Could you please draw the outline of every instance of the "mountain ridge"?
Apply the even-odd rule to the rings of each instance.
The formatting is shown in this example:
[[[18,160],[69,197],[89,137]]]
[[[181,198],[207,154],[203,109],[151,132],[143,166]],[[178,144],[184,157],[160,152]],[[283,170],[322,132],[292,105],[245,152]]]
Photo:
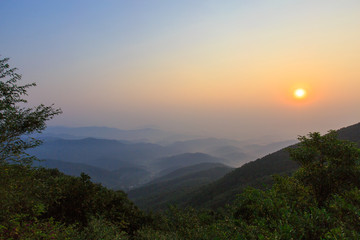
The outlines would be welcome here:
[[[298,164],[291,160],[287,148],[295,146],[296,144],[292,145],[258,159],[249,162],[238,168],[216,181],[195,191],[191,194],[188,197],[185,201],[184,205],[190,205],[196,207],[208,207],[213,208],[222,207],[227,203],[229,203],[235,199],[236,194],[238,194],[245,188],[249,186],[264,187],[271,184],[272,180],[271,176],[275,174],[290,174],[298,168]],[[360,144],[360,122],[346,127],[340,128],[337,132],[340,139],[347,140],[357,143],[358,147]]]

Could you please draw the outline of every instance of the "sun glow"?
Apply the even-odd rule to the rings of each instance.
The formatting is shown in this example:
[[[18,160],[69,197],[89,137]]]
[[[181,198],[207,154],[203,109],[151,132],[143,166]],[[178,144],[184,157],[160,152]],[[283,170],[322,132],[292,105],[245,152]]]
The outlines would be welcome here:
[[[302,99],[306,97],[306,90],[302,89],[303,88],[299,88],[295,90],[294,93],[294,97],[298,99]]]

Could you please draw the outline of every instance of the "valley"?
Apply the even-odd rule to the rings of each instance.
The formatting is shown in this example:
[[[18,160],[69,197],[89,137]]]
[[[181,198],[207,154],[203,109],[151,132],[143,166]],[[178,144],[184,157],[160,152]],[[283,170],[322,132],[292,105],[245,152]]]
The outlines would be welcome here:
[[[203,207],[215,209],[231,202],[235,199],[237,194],[249,186],[266,189],[272,184],[272,174],[291,175],[299,166],[289,158],[289,154],[286,148],[292,146],[296,141],[284,141],[263,145],[253,144],[224,139],[209,138],[178,141],[165,145],[147,142],[131,142],[127,141],[92,138],[95,131],[97,136],[105,136],[107,131],[100,133],[104,128],[95,128],[91,131],[87,132],[80,131],[86,138],[77,139],[68,133],[79,132],[75,129],[60,132],[56,127],[56,135],[68,134],[66,140],[53,136],[50,128],[44,138],[44,144],[28,152],[43,160],[36,165],[58,169],[66,174],[78,176],[83,172],[89,175],[94,181],[112,189],[126,191],[135,204],[144,209],[158,210],[165,209],[171,204],[182,206]],[[360,123],[338,130],[339,138],[360,143]],[[125,136],[134,139],[138,136],[138,131],[130,131],[136,133],[134,137],[128,131]],[[267,155],[254,160],[256,152]],[[161,132],[148,130],[146,132]]]
[[[211,138],[199,138],[181,141],[173,141],[177,138],[189,138],[193,136],[186,136],[153,129],[123,130],[101,127],[68,128],[63,127],[50,127],[41,135],[34,135],[45,142],[38,147],[31,149],[27,152],[42,160],[38,165],[53,168],[57,168],[68,175],[79,176],[82,171],[89,175],[94,181],[112,189],[128,191],[142,186],[152,181],[179,170],[185,171],[190,167],[200,164],[215,164],[213,171],[217,168],[216,164],[222,164],[227,169],[238,167],[253,159],[258,155],[272,151],[293,141],[289,141],[260,145],[244,141],[240,142],[235,140]],[[204,181],[197,183],[190,181],[187,185],[193,189],[222,177],[228,171],[220,171],[212,177],[210,176]],[[203,169],[198,169],[200,174]],[[147,142],[142,142],[145,138]],[[98,137],[107,137],[107,139]]]

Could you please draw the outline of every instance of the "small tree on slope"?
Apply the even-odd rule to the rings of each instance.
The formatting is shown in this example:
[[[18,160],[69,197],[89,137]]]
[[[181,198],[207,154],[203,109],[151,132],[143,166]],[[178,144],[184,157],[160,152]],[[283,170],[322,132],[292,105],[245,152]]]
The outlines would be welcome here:
[[[61,109],[54,109],[53,106],[46,106],[42,104],[34,108],[24,107],[27,102],[24,98],[27,94],[27,89],[37,85],[34,83],[23,85],[18,85],[18,83],[21,79],[21,75],[15,72],[18,70],[15,68],[11,68],[8,62],[8,58],[0,59],[0,164],[9,163],[15,163],[27,164],[31,163],[34,158],[25,153],[27,149],[40,145],[41,141],[31,137],[29,135],[36,132],[40,132],[46,128],[46,121],[61,113]]]

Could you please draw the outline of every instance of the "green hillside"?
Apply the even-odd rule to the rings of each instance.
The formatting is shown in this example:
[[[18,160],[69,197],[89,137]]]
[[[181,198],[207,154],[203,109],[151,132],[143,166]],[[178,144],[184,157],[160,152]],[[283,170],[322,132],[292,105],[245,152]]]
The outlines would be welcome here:
[[[39,162],[34,162],[34,166],[40,166],[48,168],[55,168],[64,173],[68,175],[75,176],[79,176],[84,173],[90,176],[93,182],[100,183],[104,186],[112,189],[119,190],[127,190],[132,187],[135,186],[143,181],[147,181],[150,177],[150,173],[142,168],[138,167],[134,165],[128,164],[116,170],[112,171],[82,163],[76,163],[57,160],[51,160],[47,159]]]
[[[156,179],[142,187],[133,190],[128,193],[130,199],[134,201],[135,204],[141,208],[148,209],[166,209],[169,204],[181,202],[183,198],[192,191],[200,187],[216,180],[222,177],[233,169],[225,165],[218,163],[201,163],[192,166],[181,168],[162,177]]]
[[[147,185],[162,182],[168,181],[183,177],[187,175],[199,172],[208,170],[214,168],[223,168],[232,170],[233,168],[226,165],[222,163],[205,162],[201,163],[200,163],[178,169],[160,177],[156,178],[147,184]]]
[[[229,173],[222,178],[208,185],[196,190],[187,197],[187,199],[183,199],[184,202],[179,203],[196,207],[207,207],[214,208],[221,207],[228,203],[232,202],[239,193],[244,189],[249,186],[259,187],[262,188],[272,183],[272,175],[277,174],[288,174],[293,172],[298,168],[298,164],[291,160],[288,152],[285,148],[281,150],[264,157],[248,163],[239,168]],[[337,131],[340,139],[348,140],[354,142],[360,145],[360,123],[359,123],[343,128]]]
[[[360,145],[360,123],[359,123],[346,127],[342,128],[337,131],[339,139],[347,140],[353,142],[358,143],[356,144]]]
[[[162,158],[155,160],[153,164],[153,168],[160,172],[158,172],[158,176],[163,176],[180,168],[186,167],[201,163],[212,163],[225,162],[225,160],[220,158],[214,157],[210,155],[204,153],[200,153],[198,152],[196,153],[185,153]]]
[[[298,166],[296,163],[290,160],[288,152],[284,150],[279,151],[252,162],[250,162],[235,170],[229,173],[220,179],[202,188],[198,189],[194,192],[185,200],[187,205],[204,208],[210,207],[211,208],[221,207],[235,199],[236,195],[248,186],[258,187],[262,188],[272,183],[271,175],[276,174],[287,173],[295,170]]]

